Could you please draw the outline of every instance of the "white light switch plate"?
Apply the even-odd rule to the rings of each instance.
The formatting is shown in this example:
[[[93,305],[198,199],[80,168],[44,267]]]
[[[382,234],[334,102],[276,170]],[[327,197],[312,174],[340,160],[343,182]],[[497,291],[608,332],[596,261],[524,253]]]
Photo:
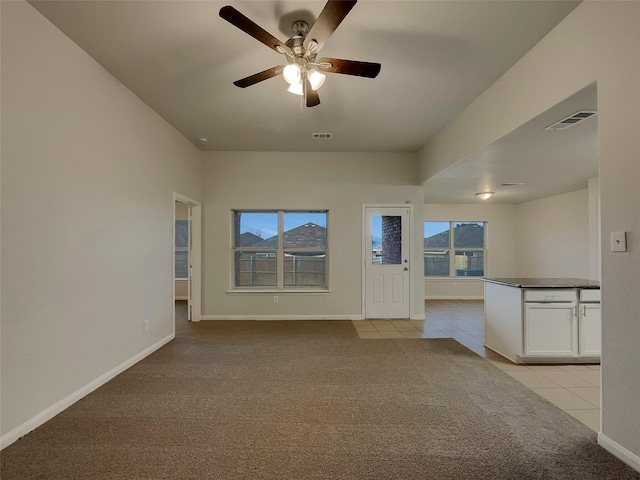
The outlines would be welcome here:
[[[626,232],[611,232],[611,252],[627,252],[626,239]]]

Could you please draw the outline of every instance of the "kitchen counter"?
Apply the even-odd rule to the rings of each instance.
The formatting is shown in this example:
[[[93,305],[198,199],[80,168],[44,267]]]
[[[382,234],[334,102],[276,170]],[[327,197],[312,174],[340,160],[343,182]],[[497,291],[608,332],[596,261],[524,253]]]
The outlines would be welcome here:
[[[600,358],[600,337],[601,323],[599,282],[574,278],[484,278],[485,346],[516,363],[598,363]]]
[[[517,277],[515,278],[482,278],[482,281],[494,283],[513,287],[524,288],[568,288],[591,289],[600,289],[599,281],[595,281],[575,278],[539,278]]]

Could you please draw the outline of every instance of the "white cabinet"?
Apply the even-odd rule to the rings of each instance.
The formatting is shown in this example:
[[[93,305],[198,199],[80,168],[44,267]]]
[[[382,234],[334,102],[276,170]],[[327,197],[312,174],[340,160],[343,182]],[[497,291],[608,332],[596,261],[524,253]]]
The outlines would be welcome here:
[[[516,363],[592,363],[600,360],[600,352],[601,320],[600,315],[600,290],[589,285],[589,281],[575,279],[485,279],[485,346]],[[582,281],[586,287],[580,287]]]
[[[525,303],[524,326],[524,356],[567,356],[572,357],[578,354],[578,324],[576,316],[576,304],[572,302],[562,303],[552,303]]]
[[[579,307],[579,350],[578,354],[581,356],[600,356],[601,352],[601,307],[599,303],[582,303]]]

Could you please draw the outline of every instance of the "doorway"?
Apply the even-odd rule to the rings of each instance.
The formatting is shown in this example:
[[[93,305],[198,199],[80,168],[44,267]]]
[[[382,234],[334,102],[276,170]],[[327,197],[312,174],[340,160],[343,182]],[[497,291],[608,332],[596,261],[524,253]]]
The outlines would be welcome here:
[[[411,205],[396,205],[394,206],[364,206],[363,264],[364,292],[364,316],[368,319],[410,319],[410,230],[412,211]]]
[[[201,320],[201,205],[197,202],[179,194],[174,194],[174,211],[173,222],[174,226],[173,245],[173,302],[186,301],[186,321],[197,322]],[[174,334],[176,317],[174,307]]]

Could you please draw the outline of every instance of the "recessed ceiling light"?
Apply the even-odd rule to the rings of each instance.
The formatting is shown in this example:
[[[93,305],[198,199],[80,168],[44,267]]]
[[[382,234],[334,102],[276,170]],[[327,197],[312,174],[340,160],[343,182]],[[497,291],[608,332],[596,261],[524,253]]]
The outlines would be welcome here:
[[[206,145],[208,143],[208,139],[203,137],[198,139],[198,143],[202,145]]]
[[[495,192],[486,191],[488,192],[481,192],[474,194],[478,197],[483,200],[487,200],[487,199],[491,198],[494,193]]]

